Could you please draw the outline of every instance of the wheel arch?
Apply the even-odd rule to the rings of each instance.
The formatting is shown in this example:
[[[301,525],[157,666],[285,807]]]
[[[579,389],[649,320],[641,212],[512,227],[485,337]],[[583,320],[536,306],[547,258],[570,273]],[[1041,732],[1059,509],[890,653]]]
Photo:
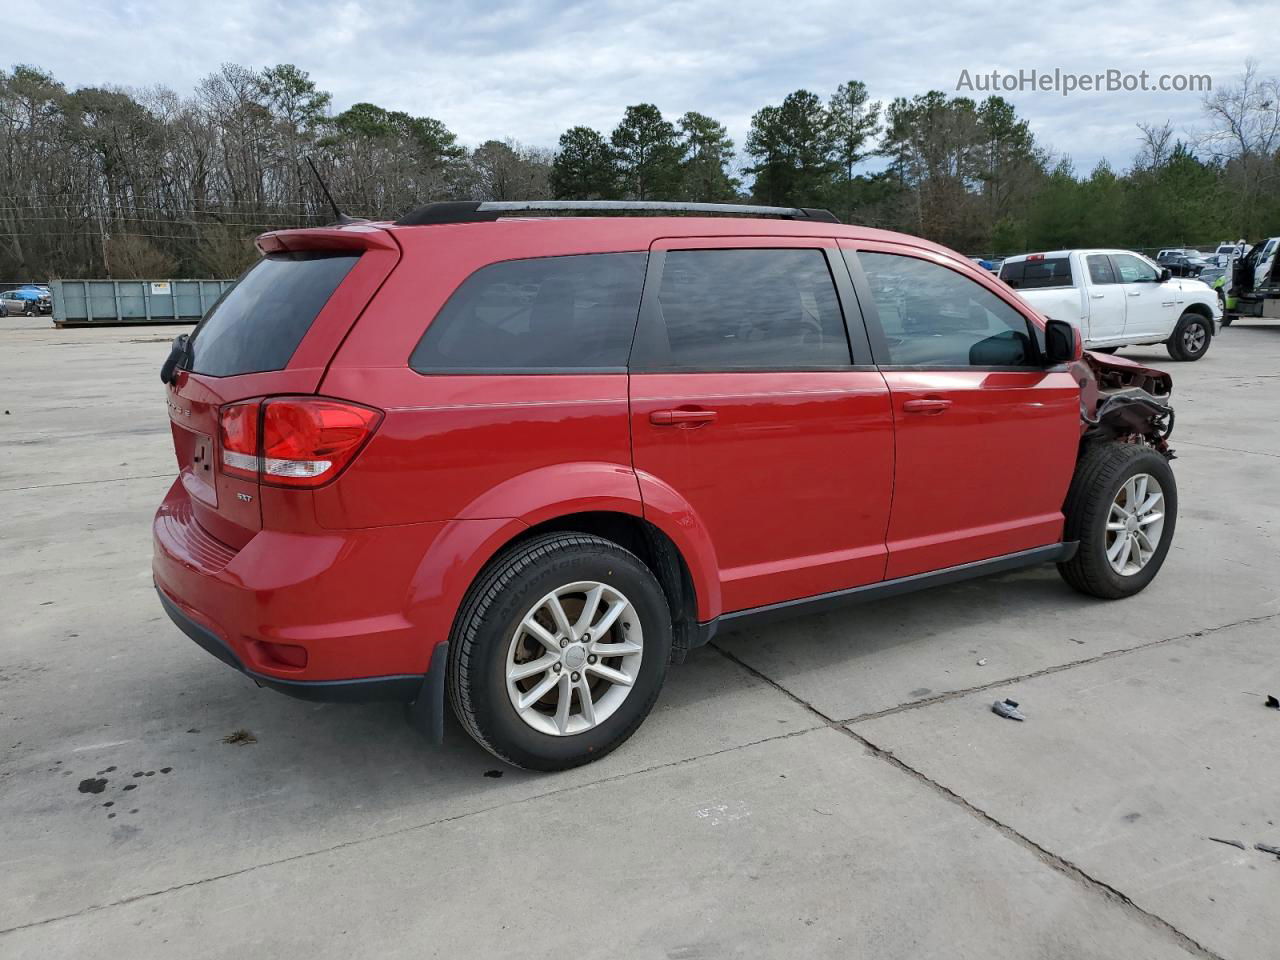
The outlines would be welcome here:
[[[1209,321],[1210,325],[1210,334],[1212,337],[1213,332],[1212,328],[1213,324],[1213,312],[1211,308],[1208,304],[1197,301],[1186,305],[1183,311],[1183,316],[1187,313],[1194,313]]]
[[[528,526],[495,549],[483,566],[487,566],[495,557],[528,540],[553,532],[572,532],[593,535],[617,544],[635,554],[652,572],[666,595],[672,614],[673,631],[672,662],[682,662],[688,650],[702,642],[698,628],[700,593],[694,573],[680,548],[662,528],[639,514],[614,510],[586,510],[553,516]]]

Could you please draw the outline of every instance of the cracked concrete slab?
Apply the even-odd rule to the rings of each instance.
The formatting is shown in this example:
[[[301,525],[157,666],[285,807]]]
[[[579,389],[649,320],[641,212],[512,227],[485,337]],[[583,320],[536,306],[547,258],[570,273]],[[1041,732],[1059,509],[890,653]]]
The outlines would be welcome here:
[[[1280,936],[1280,859],[1251,849],[1256,841],[1280,846],[1280,714],[1263,708],[1263,694],[1280,688],[1280,616],[1148,648],[1054,674],[851,725],[855,733],[1040,846],[1064,858],[1223,957],[1264,960],[1274,957]],[[1028,719],[1019,724],[998,718],[989,709],[992,701],[1005,695],[1017,700]],[[1210,837],[1240,839],[1247,851],[1211,841]]]
[[[305,955],[311,957],[538,956],[658,958],[743,957],[1011,958],[1174,958],[1194,955],[1115,900],[1100,897],[835,731],[821,730],[528,801],[274,865],[0,936],[0,949],[15,960],[62,954],[210,957]]]
[[[134,956],[361,953],[482,955],[488,948],[605,953],[591,916],[538,909],[538,902],[505,895],[514,876],[527,892],[557,864],[615,914],[626,956],[796,956],[1149,957],[1182,955],[1187,942],[1057,861],[1066,844],[1034,852],[1039,819],[1061,811],[1028,805],[1014,820],[1030,840],[965,810],[938,789],[823,724],[794,694],[841,719],[1080,659],[1276,610],[1274,459],[1280,452],[1280,424],[1256,413],[1274,408],[1280,382],[1266,372],[1280,329],[1233,328],[1198,365],[1171,365],[1178,387],[1183,516],[1174,558],[1150,592],[1124,604],[1096,604],[1066,594],[1047,569],[847,612],[834,625],[812,620],[723,641],[761,676],[703,650],[671,673],[670,685],[639,734],[605,761],[566,775],[539,778],[503,767],[451,727],[444,751],[425,749],[390,706],[314,706],[258,690],[192,645],[164,620],[149,586],[149,518],[173,468],[157,370],[174,330],[0,330],[0,460],[0,573],[6,612],[0,644],[0,929],[38,923],[0,938],[2,956],[124,953]],[[1080,748],[1063,735],[1054,772],[1109,756],[1105,740]],[[1143,768],[1133,790],[1181,789],[1175,762]],[[1168,863],[1168,885],[1194,884],[1201,862]],[[1123,796],[1128,772],[1119,758],[1107,788]],[[258,742],[229,747],[221,736],[249,728]],[[964,698],[903,712],[944,715]],[[1238,729],[1212,728],[1229,751]],[[1052,684],[1091,666],[1028,682]],[[944,758],[934,772],[943,784],[953,772]]]

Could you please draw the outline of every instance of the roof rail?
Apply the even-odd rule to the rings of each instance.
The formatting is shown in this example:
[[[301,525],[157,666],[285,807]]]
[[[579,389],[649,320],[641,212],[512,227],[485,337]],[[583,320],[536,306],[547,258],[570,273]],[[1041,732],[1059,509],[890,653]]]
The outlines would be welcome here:
[[[406,226],[493,221],[510,214],[525,212],[634,212],[654,214],[671,213],[690,213],[720,215],[766,216],[825,223],[840,223],[829,210],[814,208],[762,206],[726,203],[590,200],[528,200],[524,201],[454,201],[430,203],[418,208],[395,222],[397,226]]]

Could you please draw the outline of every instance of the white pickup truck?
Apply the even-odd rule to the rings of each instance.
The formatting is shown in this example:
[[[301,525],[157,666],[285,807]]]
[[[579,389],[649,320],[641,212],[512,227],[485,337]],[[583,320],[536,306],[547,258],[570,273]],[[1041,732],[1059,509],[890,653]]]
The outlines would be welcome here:
[[[1137,253],[1119,250],[1087,249],[1028,254],[1006,258],[998,275],[1039,313],[1079,326],[1087,350],[1112,353],[1121,346],[1164,343],[1174,360],[1194,361],[1205,355],[1223,317],[1217,294],[1206,284],[1193,278],[1171,278],[1170,272]]]

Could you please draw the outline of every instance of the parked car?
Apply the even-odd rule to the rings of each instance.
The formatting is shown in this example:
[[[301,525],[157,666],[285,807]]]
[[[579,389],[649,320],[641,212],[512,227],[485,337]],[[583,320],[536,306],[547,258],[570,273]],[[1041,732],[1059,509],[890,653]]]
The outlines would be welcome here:
[[[1232,258],[1238,258],[1244,255],[1247,244],[1240,242],[1234,244],[1225,242],[1218,246],[1213,256],[1214,261],[1219,268],[1227,268]]]
[[[1212,265],[1208,260],[1182,253],[1168,253],[1158,258],[1156,262],[1160,267],[1170,270],[1171,274],[1176,277],[1197,277],[1202,270]]]
[[[531,212],[597,210],[601,203],[431,203],[397,222],[276,231],[258,238],[263,257],[171,351],[162,371],[179,473],[154,517],[154,578],[164,610],[193,641],[259,683],[303,698],[406,700],[412,721],[438,739],[446,696],[466,730],[494,755],[525,768],[560,770],[602,757],[630,737],[654,705],[669,666],[722,630],[1043,562],[1054,562],[1071,587],[1096,597],[1123,598],[1141,591],[1160,570],[1174,533],[1178,501],[1168,442],[1170,377],[1126,360],[1084,354],[1074,326],[1044,318],[1007,287],[960,255],[915,237],[842,225],[824,211],[703,204],[607,204],[607,210],[756,213],[741,217],[530,217]]]
[[[47,288],[42,288],[32,285],[0,291],[0,301],[10,314],[21,314],[27,316],[34,316],[38,314],[46,315],[52,313],[52,303],[51,296]]]
[[[1087,349],[1112,352],[1125,345],[1164,343],[1173,359],[1189,361],[1200,359],[1206,353],[1222,319],[1222,307],[1215,293],[1197,280],[1171,277],[1170,272],[1137,253],[1119,250],[1085,249],[1031,254],[1007,258],[1000,277],[1041,314],[1066,321],[1081,329]]]

